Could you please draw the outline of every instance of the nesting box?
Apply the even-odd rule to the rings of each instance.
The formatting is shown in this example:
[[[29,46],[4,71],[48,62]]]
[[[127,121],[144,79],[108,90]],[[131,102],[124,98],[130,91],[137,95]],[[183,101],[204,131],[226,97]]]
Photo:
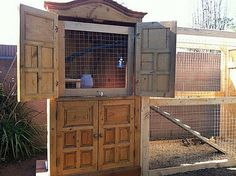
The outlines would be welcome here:
[[[111,0],[77,0],[66,3],[44,2],[47,12],[23,5],[20,8],[20,50],[18,58],[18,100],[23,101],[38,99],[48,99],[48,128],[49,136],[48,141],[49,169],[50,175],[67,175],[95,173],[104,174],[110,173],[123,174],[122,171],[135,175],[140,174],[140,96],[156,96],[167,97],[174,96],[174,85],[176,38],[176,22],[160,22],[142,23],[142,18],[146,13],[132,11]]]

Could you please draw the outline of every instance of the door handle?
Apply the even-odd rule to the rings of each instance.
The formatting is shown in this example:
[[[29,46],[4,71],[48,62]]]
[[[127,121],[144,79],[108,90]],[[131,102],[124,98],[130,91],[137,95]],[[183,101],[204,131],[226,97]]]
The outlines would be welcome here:
[[[102,133],[99,133],[98,137],[99,136],[101,139],[103,137]]]
[[[94,135],[93,133],[93,137],[96,139],[101,138],[103,137],[102,133],[96,133]]]
[[[95,133],[94,135],[93,133],[93,138],[98,139],[99,138],[99,134]]]

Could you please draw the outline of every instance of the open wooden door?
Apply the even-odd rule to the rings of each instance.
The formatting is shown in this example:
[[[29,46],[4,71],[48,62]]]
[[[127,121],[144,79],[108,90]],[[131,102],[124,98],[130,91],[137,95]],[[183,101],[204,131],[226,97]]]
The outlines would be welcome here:
[[[174,97],[175,75],[176,46],[176,29],[177,27],[176,22],[152,22],[150,23],[138,23],[136,31],[136,79],[136,95],[146,96],[161,97]]]
[[[57,75],[56,71],[57,67],[56,54],[57,25],[58,18],[56,14],[51,13],[30,7],[21,4],[20,9],[20,43],[18,55],[17,69],[17,77],[18,101],[25,101],[35,99],[51,98],[56,96]]]

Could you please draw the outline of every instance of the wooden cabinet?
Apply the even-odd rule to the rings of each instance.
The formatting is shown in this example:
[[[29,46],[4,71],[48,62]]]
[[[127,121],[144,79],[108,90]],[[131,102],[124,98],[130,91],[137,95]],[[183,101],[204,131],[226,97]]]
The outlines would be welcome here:
[[[96,100],[94,101],[74,101],[58,102],[57,111],[57,175],[64,175],[86,173],[100,170],[104,170],[123,167],[134,166],[134,120],[135,116],[134,111],[134,100]]]

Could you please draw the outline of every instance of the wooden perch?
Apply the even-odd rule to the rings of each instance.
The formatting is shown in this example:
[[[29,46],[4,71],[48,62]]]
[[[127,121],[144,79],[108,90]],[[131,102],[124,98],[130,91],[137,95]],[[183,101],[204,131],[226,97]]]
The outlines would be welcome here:
[[[207,138],[202,136],[201,135],[200,133],[191,129],[191,127],[187,125],[182,123],[180,120],[175,118],[170,114],[169,113],[162,110],[158,107],[152,106],[150,106],[151,109],[158,113],[162,116],[166,118],[168,120],[180,127],[186,131],[190,133],[196,137],[203,141],[210,146],[219,151],[223,153],[227,153],[226,150],[223,149],[213,142]]]

